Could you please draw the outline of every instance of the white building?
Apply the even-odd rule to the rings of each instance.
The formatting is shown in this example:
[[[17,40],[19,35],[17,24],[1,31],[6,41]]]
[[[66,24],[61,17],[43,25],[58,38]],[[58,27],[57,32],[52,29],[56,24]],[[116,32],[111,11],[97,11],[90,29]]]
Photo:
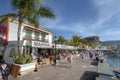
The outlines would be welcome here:
[[[55,47],[52,47],[56,45],[55,44],[52,44],[52,32],[50,32],[41,28],[35,28],[35,26],[25,23],[22,23],[20,34],[20,46],[21,54],[27,53],[28,54],[34,53],[35,54],[38,56],[41,55],[46,56],[46,54],[50,56],[51,54],[54,55],[54,51],[53,53],[54,50],[53,50]],[[17,45],[18,38],[17,40],[18,35],[17,37],[18,31],[18,26],[19,22],[16,20],[14,20],[10,18],[9,18],[1,25],[4,25],[8,27],[8,32],[6,36],[5,34],[5,37],[8,41],[8,45],[6,51],[4,55],[4,59],[6,63],[12,63],[12,61],[10,57],[10,56],[14,54],[16,55],[18,52],[18,43]],[[56,46],[56,50],[57,49],[69,50],[73,50],[76,49],[77,51],[77,47],[65,45],[61,45],[57,44]]]
[[[52,33],[46,30],[40,28],[36,28],[31,25],[24,23],[22,23],[20,34],[20,41],[21,53],[25,53],[26,52],[28,54],[34,53],[38,53],[39,49],[53,48],[52,47]],[[17,20],[13,20],[10,18],[9,18],[1,25],[4,25],[8,27],[8,35],[7,33],[6,38],[9,42],[8,43],[7,49],[5,53],[5,58],[4,56],[5,61],[9,63],[10,62],[9,57],[11,54],[11,50],[15,49],[13,50],[15,50],[14,52],[15,54],[18,53],[17,46],[18,46],[17,43],[18,39],[17,38],[18,26],[18,22]]]

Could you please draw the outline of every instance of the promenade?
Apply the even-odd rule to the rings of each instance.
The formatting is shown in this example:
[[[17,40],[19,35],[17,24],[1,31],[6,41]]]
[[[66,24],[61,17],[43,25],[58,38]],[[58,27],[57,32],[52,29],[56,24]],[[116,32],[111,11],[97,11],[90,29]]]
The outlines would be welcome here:
[[[95,80],[95,77],[97,73],[96,74],[97,68],[97,62],[95,61],[90,60],[87,56],[83,61],[80,59],[74,59],[72,66],[73,67],[69,67],[69,66],[68,62],[64,60],[62,61],[61,62],[59,65],[55,66],[50,65],[48,66],[44,66],[39,68],[38,72],[32,72],[28,74],[23,76],[19,76],[18,78],[15,78],[11,76],[9,76],[9,80]]]

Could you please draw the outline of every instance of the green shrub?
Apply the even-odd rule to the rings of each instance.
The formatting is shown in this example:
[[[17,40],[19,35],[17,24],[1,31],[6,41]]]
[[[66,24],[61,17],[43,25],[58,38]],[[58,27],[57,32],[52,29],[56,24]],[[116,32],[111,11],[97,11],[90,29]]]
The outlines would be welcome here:
[[[22,57],[18,55],[14,56],[13,58],[15,63],[20,64],[22,64],[31,63],[33,60],[31,55],[24,53],[23,57]]]
[[[15,62],[15,63],[19,64],[23,64],[23,59],[21,57],[16,57]]]

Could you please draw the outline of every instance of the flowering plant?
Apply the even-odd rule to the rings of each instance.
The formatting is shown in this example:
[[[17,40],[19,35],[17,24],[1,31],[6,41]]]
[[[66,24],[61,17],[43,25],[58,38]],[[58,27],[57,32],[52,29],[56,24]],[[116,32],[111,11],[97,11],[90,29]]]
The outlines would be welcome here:
[[[5,38],[4,40],[4,37],[7,33],[7,27],[3,25],[0,25],[0,45],[4,47],[3,49],[2,56],[4,56],[6,48],[7,44],[8,46],[8,42]]]
[[[2,25],[0,25],[0,35],[5,35],[6,34],[8,29],[7,28],[6,26]]]
[[[7,27],[3,25],[0,25],[0,35],[6,35],[7,33]],[[5,46],[9,43],[8,42],[7,40],[2,38],[1,36],[0,38],[0,44],[3,44],[1,45]]]
[[[8,45],[8,41],[5,39],[2,40],[2,45],[4,46]]]

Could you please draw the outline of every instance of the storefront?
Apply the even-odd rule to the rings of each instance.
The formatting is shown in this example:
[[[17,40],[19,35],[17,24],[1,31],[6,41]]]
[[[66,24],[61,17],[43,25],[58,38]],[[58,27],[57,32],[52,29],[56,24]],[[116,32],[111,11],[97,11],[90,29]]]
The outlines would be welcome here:
[[[20,36],[20,46],[19,44],[21,53],[21,55],[23,54],[27,54],[31,55],[33,53],[38,57],[36,58],[40,58],[41,55],[43,59],[48,58],[50,56],[55,56],[55,44],[52,44],[52,32],[45,30],[41,28],[35,28],[35,26],[30,25],[26,23],[22,23],[20,33],[21,33]],[[10,44],[12,42],[16,42],[18,41],[18,35],[17,37],[18,33],[17,35],[18,26],[19,22],[16,20],[15,20],[8,18],[7,22],[5,23],[8,24],[8,29],[9,29],[8,31],[7,38],[9,42],[8,44]],[[64,51],[64,52],[66,51],[72,50],[76,49],[72,46],[64,45],[56,44],[56,54],[62,51]],[[9,55],[8,51],[9,53],[12,49],[11,47],[7,47],[5,55],[6,56],[8,56],[4,58],[8,59],[9,56]],[[19,53],[18,52],[17,48],[18,46],[18,44],[17,43],[11,46],[14,46],[15,51],[16,49],[15,54]],[[10,60],[6,60],[8,61]]]

